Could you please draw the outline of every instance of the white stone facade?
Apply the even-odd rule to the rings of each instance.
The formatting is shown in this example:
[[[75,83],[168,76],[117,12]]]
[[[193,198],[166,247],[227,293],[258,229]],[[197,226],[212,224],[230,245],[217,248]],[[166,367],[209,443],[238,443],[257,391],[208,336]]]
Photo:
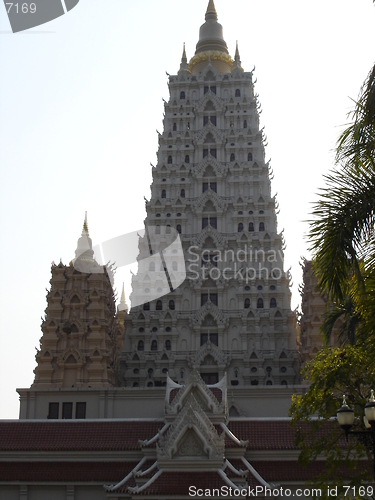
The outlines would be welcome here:
[[[259,104],[254,89],[252,72],[243,72],[237,48],[234,60],[229,56],[213,4],[211,1],[206,14],[206,23],[202,25],[195,55],[188,64],[184,48],[179,74],[169,77],[170,99],[165,104],[163,133],[159,135],[158,161],[152,172],[151,199],[146,203],[147,215],[145,227],[162,240],[177,230],[183,247],[185,262],[172,262],[172,266],[150,264],[145,257],[150,256],[150,237],[140,238],[139,271],[133,278],[133,299],[142,305],[133,308],[125,321],[126,330],[121,365],[121,384],[126,387],[151,387],[164,385],[168,375],[177,382],[183,383],[195,367],[207,383],[215,383],[227,373],[229,386],[276,385],[290,385],[298,383],[299,363],[297,348],[295,315],[290,308],[289,278],[283,267],[283,236],[278,232],[276,213],[277,201],[271,194],[270,178],[272,174],[270,166],[265,160],[264,135],[259,126]],[[162,276],[165,268],[173,280],[174,272],[181,272],[181,265],[186,267],[186,279],[180,287],[163,296]],[[147,297],[155,297],[160,299],[148,301]]]

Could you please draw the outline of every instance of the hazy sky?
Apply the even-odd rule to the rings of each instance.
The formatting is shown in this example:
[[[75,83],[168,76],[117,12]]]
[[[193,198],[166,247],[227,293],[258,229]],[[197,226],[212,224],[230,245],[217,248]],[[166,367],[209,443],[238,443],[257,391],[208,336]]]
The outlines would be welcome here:
[[[0,278],[1,400],[0,418],[18,418],[18,398],[15,387],[29,387],[33,381],[35,347],[39,347],[41,317],[46,307],[46,290],[49,286],[51,261],[67,264],[73,257],[86,209],[93,244],[141,228],[145,213],[143,196],[150,196],[151,172],[150,162],[156,164],[157,138],[156,129],[162,132],[163,98],[168,100],[167,75],[178,72],[184,41],[189,59],[194,53],[200,26],[203,22],[208,0],[138,0],[82,0],[70,13],[45,25],[17,34],[11,32],[4,5],[0,4],[0,207],[1,241]],[[300,257],[308,254],[304,238],[312,202],[326,172],[332,167],[335,141],[362,83],[375,60],[374,33],[375,8],[371,0],[230,0],[215,0],[219,18],[232,57],[238,40],[243,69],[250,72],[255,65],[256,88],[262,108],[261,120],[268,138],[266,156],[274,170],[272,193],[277,193],[280,207],[279,230],[283,228],[287,247],[285,252],[286,268],[292,267],[293,285],[292,308],[299,306],[298,286],[301,282]],[[126,280],[127,297],[129,293],[130,274],[118,271],[119,281]]]

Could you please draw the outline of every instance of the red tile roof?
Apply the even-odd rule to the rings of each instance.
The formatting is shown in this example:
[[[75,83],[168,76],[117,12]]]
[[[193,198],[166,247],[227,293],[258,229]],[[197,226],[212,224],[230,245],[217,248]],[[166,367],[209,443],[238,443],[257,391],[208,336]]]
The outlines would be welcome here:
[[[109,421],[91,422],[87,421],[75,422],[58,421],[50,422],[32,422],[16,421],[14,422],[0,422],[0,451],[107,451],[140,450],[139,440],[151,439],[164,424],[163,422],[151,421],[136,422],[132,421]]]
[[[298,481],[306,481],[311,480],[324,471],[324,462],[320,461],[312,463],[307,466],[303,466],[296,461],[284,461],[280,460],[278,461],[251,461],[251,464],[258,473],[269,482]]]
[[[222,401],[222,390],[216,387],[212,387],[214,388],[209,388],[209,389],[214,395],[220,404]]]
[[[181,389],[176,388],[174,389],[172,389],[170,393],[169,399],[169,403],[171,404],[177,395],[180,390]]]
[[[312,480],[324,472],[325,466],[325,462],[320,460],[310,463],[305,466],[296,461],[280,461],[252,461],[251,464],[254,468],[262,477],[271,482],[296,481],[307,481]],[[358,470],[363,471],[367,468],[370,472],[372,466],[371,462],[363,461],[358,461]],[[342,471],[346,478],[354,476],[355,472],[342,469]]]
[[[30,462],[19,461],[5,462],[0,462],[0,482],[22,481],[33,482],[68,482],[72,481],[114,483],[121,481],[139,462],[53,462],[55,461],[43,462],[36,461]]]
[[[197,488],[219,488],[226,484],[217,472],[208,471],[206,472],[163,472],[151,485],[138,494],[143,495],[172,495],[183,495],[187,496],[189,493],[189,486],[194,486]],[[115,492],[126,492],[128,485],[117,490]]]
[[[294,443],[295,437],[295,432],[292,428],[289,420],[244,420],[242,421],[235,421],[229,422],[228,429],[239,439],[249,441],[247,449],[256,450],[288,450],[297,449]]]
[[[138,440],[149,440],[164,426],[164,421],[104,421],[44,421],[28,421],[0,422],[0,451],[121,451],[135,451],[141,449]],[[295,430],[291,428],[289,420],[236,420],[230,422],[228,426],[231,432],[239,439],[249,441],[247,449],[252,450],[293,450],[297,449],[294,443],[295,435]],[[233,448],[238,446],[226,435],[226,447]],[[223,431],[215,425],[219,434]],[[331,424],[337,426],[336,422]],[[305,423],[300,425],[309,425]]]
[[[115,483],[121,481],[139,462],[89,462],[35,461],[31,462],[21,461],[0,462],[0,482],[22,481],[35,482],[71,482],[69,481]],[[251,464],[254,468],[267,482],[308,481],[313,479],[324,471],[325,461],[317,461],[304,467],[296,461],[252,461]],[[206,487],[215,488],[222,484],[226,484],[216,472],[163,472],[159,478],[148,488],[146,494],[161,494],[173,491],[174,493],[181,492],[190,485],[194,485],[198,488]],[[249,473],[246,479],[250,482],[250,486],[254,487],[260,483]],[[231,463],[238,469],[247,470],[242,462],[236,460]],[[236,476],[227,468],[225,472],[232,481],[236,483]],[[133,477],[120,491],[124,491],[128,486],[135,486],[134,480]],[[371,463],[361,462],[361,469],[367,468],[371,471]],[[153,463],[149,462],[143,465],[142,470],[146,470]],[[152,476],[156,471],[147,476]]]
[[[140,451],[139,439],[151,439],[163,425],[163,421],[103,421],[53,421],[28,421],[0,422],[0,452],[19,452],[18,456],[22,461],[12,458],[12,461],[0,461],[0,482],[12,482],[16,481],[31,482],[95,482],[105,484],[115,484],[123,479],[139,462],[131,462],[95,461],[95,452],[110,451]],[[294,442],[294,431],[287,420],[235,420],[229,423],[229,429],[240,439],[249,441],[248,450],[281,450],[296,449]],[[219,488],[226,484],[216,471],[197,472],[169,472],[165,471],[141,494],[146,495],[188,495],[189,486],[200,488]],[[281,460],[261,461],[257,460],[250,463],[266,482],[309,481],[324,471],[325,464],[321,461],[315,462],[304,468],[296,461],[285,461]],[[26,461],[22,453],[29,451],[92,451],[92,459],[79,462],[53,461]],[[259,484],[250,472],[245,476],[252,488]],[[236,458],[230,462],[238,469],[246,470],[245,465]],[[225,472],[234,483],[238,483],[238,477],[227,468]],[[132,476],[129,482],[120,491],[126,491],[127,487],[136,485]],[[142,467],[143,472],[152,465],[153,461],[149,459]],[[233,441],[226,437],[227,447],[233,448]],[[156,474],[156,469],[147,475],[147,479]],[[361,462],[360,467],[366,467],[366,462]]]

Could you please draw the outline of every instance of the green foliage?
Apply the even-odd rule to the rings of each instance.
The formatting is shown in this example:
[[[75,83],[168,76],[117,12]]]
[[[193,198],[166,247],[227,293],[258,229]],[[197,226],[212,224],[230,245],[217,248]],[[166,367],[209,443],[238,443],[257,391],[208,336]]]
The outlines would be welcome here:
[[[359,314],[356,310],[355,305],[351,297],[347,296],[343,303],[337,303],[333,304],[329,311],[325,314],[323,323],[321,327],[321,331],[324,337],[326,344],[329,345],[332,332],[335,325],[341,318],[342,323],[339,329],[338,338],[341,345],[344,345],[349,342],[350,344],[354,345],[356,340],[356,331],[361,319]]]
[[[367,77],[353,111],[349,116],[353,120],[341,135],[338,141],[336,159],[336,167],[325,177],[326,187],[320,190],[320,196],[313,208],[313,218],[310,222],[309,238],[314,256],[314,267],[319,279],[319,287],[333,300],[343,303],[350,293],[350,282],[353,277],[361,287],[364,293],[363,283],[364,279],[363,273],[371,272],[375,267],[375,240],[374,229],[375,217],[374,213],[375,203],[375,65]]]
[[[349,436],[348,444],[346,443],[344,433],[334,417],[341,406],[343,394],[347,395],[347,403],[355,412],[357,419],[354,428],[364,430],[362,418],[371,387],[375,387],[375,362],[368,350],[360,346],[347,345],[346,347],[334,349],[327,348],[317,353],[316,357],[304,367],[302,374],[311,384],[303,396],[294,396],[290,410],[292,424],[296,431],[296,444],[302,449],[299,458],[300,463],[306,464],[319,458],[325,457],[324,473],[315,479],[314,486],[319,487],[326,491],[327,485],[338,485],[340,490],[343,483],[358,486],[372,479],[371,467],[366,471],[365,462],[357,461],[366,458],[372,461],[371,451],[353,436]]]
[[[314,267],[317,273],[321,290],[326,292],[330,298],[342,302],[348,294],[351,277],[355,277],[359,284],[363,281],[361,270],[361,262],[365,265],[365,269],[374,266],[375,242],[374,237],[375,177],[375,166],[374,159],[369,157],[366,162],[357,165],[347,164],[332,171],[329,175],[325,176],[327,186],[320,191],[320,198],[314,206],[313,213],[314,218],[310,223],[310,230],[309,237],[314,255]]]
[[[374,158],[375,144],[375,136],[374,132],[375,126],[375,65],[368,75],[361,89],[358,99],[355,103],[355,108],[349,115],[353,122],[344,130],[339,139],[336,154],[336,163],[341,164],[349,163],[353,164],[366,163],[366,158]]]

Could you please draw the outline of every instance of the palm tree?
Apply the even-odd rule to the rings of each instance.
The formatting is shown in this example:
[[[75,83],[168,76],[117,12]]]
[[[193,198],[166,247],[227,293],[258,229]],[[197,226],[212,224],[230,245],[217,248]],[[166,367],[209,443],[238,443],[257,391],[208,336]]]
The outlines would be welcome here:
[[[354,345],[356,341],[356,332],[361,319],[360,315],[357,311],[354,303],[350,296],[347,296],[345,300],[341,303],[337,303],[331,306],[325,315],[321,329],[326,345],[329,345],[334,326],[340,321],[340,325],[338,329],[338,342],[343,346],[349,344]]]
[[[314,256],[314,268],[317,275],[319,288],[335,303],[335,312],[326,318],[326,333],[332,329],[334,317],[341,311],[348,318],[348,308],[350,304],[354,322],[348,323],[344,320],[344,325],[350,328],[349,341],[353,341],[354,330],[367,319],[371,326],[375,330],[375,190],[375,65],[363,84],[354,109],[349,115],[352,121],[339,138],[336,153],[336,167],[325,177],[326,187],[320,190],[320,199],[315,203],[312,214],[314,219],[310,223],[309,239]]]

